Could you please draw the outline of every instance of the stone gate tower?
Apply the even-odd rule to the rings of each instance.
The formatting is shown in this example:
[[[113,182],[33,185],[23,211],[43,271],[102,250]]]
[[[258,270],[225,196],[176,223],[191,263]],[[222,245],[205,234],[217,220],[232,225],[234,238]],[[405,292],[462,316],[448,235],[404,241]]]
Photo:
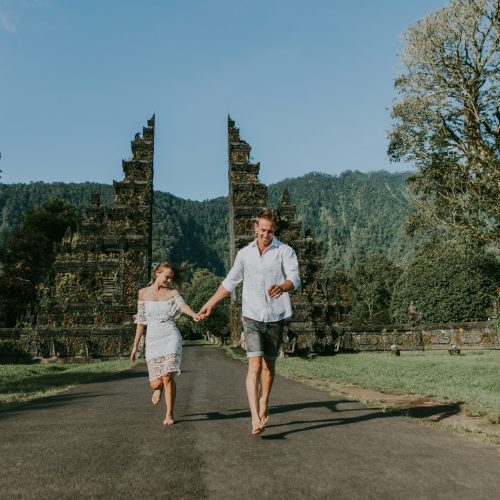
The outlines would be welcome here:
[[[234,261],[236,253],[254,239],[254,226],[256,214],[266,206],[267,196],[267,187],[258,181],[258,176],[260,169],[260,163],[254,163],[250,161],[251,146],[240,137],[239,129],[235,127],[235,122],[228,115],[228,145],[229,211],[230,259],[230,266]],[[231,295],[231,336],[233,341],[237,341],[239,337],[241,312],[241,291],[239,290]]]
[[[288,322],[285,331],[286,336],[283,348],[286,353],[325,352],[330,350],[333,343],[330,308],[322,286],[323,276],[322,244],[313,238],[310,230],[306,230],[304,236],[301,235],[301,223],[295,219],[295,206],[291,203],[289,191],[285,189],[277,211],[277,228],[276,235],[280,240],[294,248],[297,254],[302,285],[300,289],[293,292],[291,296],[294,313],[292,320]],[[228,116],[229,189],[230,266],[232,264],[237,252],[254,239],[254,223],[256,214],[267,205],[267,187],[257,179],[261,163],[251,163],[250,158],[251,146],[240,138],[239,130],[232,119]],[[231,338],[233,342],[238,342],[241,328],[241,291],[232,294],[231,309]]]
[[[138,289],[146,285],[150,278],[152,254],[153,161],[154,157],[154,135],[155,119],[154,114],[141,134],[137,133],[131,143],[132,158],[121,161],[125,179],[113,182],[115,194],[113,207],[101,207],[99,195],[94,194],[78,232],[72,234],[68,227],[55,262],[55,276],[53,282],[41,294],[41,307],[37,323],[37,332],[42,340],[40,349],[47,349],[47,344],[57,354],[115,355],[127,351],[133,335],[132,317],[135,311]]]

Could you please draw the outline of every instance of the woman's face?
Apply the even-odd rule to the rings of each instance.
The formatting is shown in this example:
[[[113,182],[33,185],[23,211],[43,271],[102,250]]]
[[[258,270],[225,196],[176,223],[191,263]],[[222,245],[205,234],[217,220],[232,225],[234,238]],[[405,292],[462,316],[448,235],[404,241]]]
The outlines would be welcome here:
[[[163,267],[158,270],[156,274],[156,280],[160,286],[162,286],[169,287],[172,281],[174,274],[174,273],[172,269],[167,267]]]

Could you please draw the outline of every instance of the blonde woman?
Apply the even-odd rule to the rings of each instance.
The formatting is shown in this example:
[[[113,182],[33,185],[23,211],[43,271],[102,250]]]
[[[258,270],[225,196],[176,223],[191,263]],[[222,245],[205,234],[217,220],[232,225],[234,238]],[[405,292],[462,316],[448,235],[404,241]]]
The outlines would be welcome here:
[[[146,359],[148,368],[150,385],[153,390],[152,403],[156,406],[161,399],[162,393],[165,392],[166,414],[163,424],[167,426],[174,424],[174,407],[176,392],[175,376],[181,372],[180,368],[182,352],[182,339],[174,321],[183,313],[192,317],[194,321],[199,321],[200,317],[185,303],[178,290],[182,287],[185,275],[190,266],[184,264],[178,267],[167,261],[163,261],[153,268],[152,285],[140,290],[138,296],[138,310],[135,321],[137,325],[133,348],[130,357],[131,361],[135,361],[140,342],[147,324],[146,347]]]

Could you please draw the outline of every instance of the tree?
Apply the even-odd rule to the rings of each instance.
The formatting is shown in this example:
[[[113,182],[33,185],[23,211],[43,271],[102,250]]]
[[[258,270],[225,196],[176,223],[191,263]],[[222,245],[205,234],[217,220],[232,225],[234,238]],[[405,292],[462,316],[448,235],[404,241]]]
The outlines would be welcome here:
[[[221,283],[222,279],[209,271],[208,269],[198,269],[194,271],[191,282],[186,289],[184,296],[185,300],[195,312],[199,310],[213,294]],[[229,300],[220,303],[215,307],[210,316],[202,322],[192,324],[192,330],[200,336],[208,333],[222,340],[228,336],[230,328],[229,309]],[[186,325],[181,322],[179,325],[186,334]]]
[[[351,311],[349,317],[350,323],[382,323],[390,321],[390,309],[392,293],[393,288],[401,273],[401,269],[394,265],[391,260],[383,255],[377,254],[373,254],[363,261],[355,265],[351,271],[349,276],[352,288],[351,303]]]
[[[393,104],[392,117],[395,122],[389,134],[388,152],[392,161],[412,161],[417,167],[417,172],[409,181],[415,195],[415,211],[408,221],[407,228],[410,234],[423,229],[450,230],[469,239],[498,242],[500,238],[500,154],[500,90],[499,86],[500,64],[500,3],[496,0],[452,0],[449,5],[419,21],[404,32],[402,60],[406,71],[394,82],[400,97]]]
[[[472,246],[457,242],[435,241],[427,245],[403,273],[395,286],[392,300],[391,313],[395,322],[407,322],[409,305],[413,303],[416,311],[423,321],[432,323],[441,322],[486,320],[491,311],[497,285],[500,281],[500,265],[494,257],[485,253],[481,246]]]
[[[5,248],[0,250],[0,321],[9,326],[14,326],[16,322],[37,300],[37,289],[45,280],[49,279],[55,257],[54,244],[61,240],[68,226],[75,230],[80,220],[77,207],[69,202],[56,198],[50,198],[46,203],[38,207],[30,207],[24,213],[21,219],[21,226],[8,238]]]
[[[348,274],[339,268],[334,268],[329,274],[326,282],[326,286],[328,295],[328,299],[333,308],[334,322],[343,322],[347,316],[351,300],[352,288],[352,284],[349,280]]]

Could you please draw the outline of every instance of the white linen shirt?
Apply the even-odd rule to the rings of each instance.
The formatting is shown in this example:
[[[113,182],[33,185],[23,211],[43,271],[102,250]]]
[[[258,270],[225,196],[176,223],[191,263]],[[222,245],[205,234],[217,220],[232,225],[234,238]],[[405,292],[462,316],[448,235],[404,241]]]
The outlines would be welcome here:
[[[256,241],[252,242],[238,252],[233,265],[222,285],[229,293],[233,292],[238,285],[243,281],[242,306],[242,313],[244,317],[262,322],[269,322],[278,321],[292,316],[292,308],[289,293],[284,291],[279,298],[271,298],[267,291],[272,285],[280,285],[286,280],[292,281],[296,290],[300,285],[298,262],[295,251],[289,246],[274,238],[270,244],[261,255]]]

